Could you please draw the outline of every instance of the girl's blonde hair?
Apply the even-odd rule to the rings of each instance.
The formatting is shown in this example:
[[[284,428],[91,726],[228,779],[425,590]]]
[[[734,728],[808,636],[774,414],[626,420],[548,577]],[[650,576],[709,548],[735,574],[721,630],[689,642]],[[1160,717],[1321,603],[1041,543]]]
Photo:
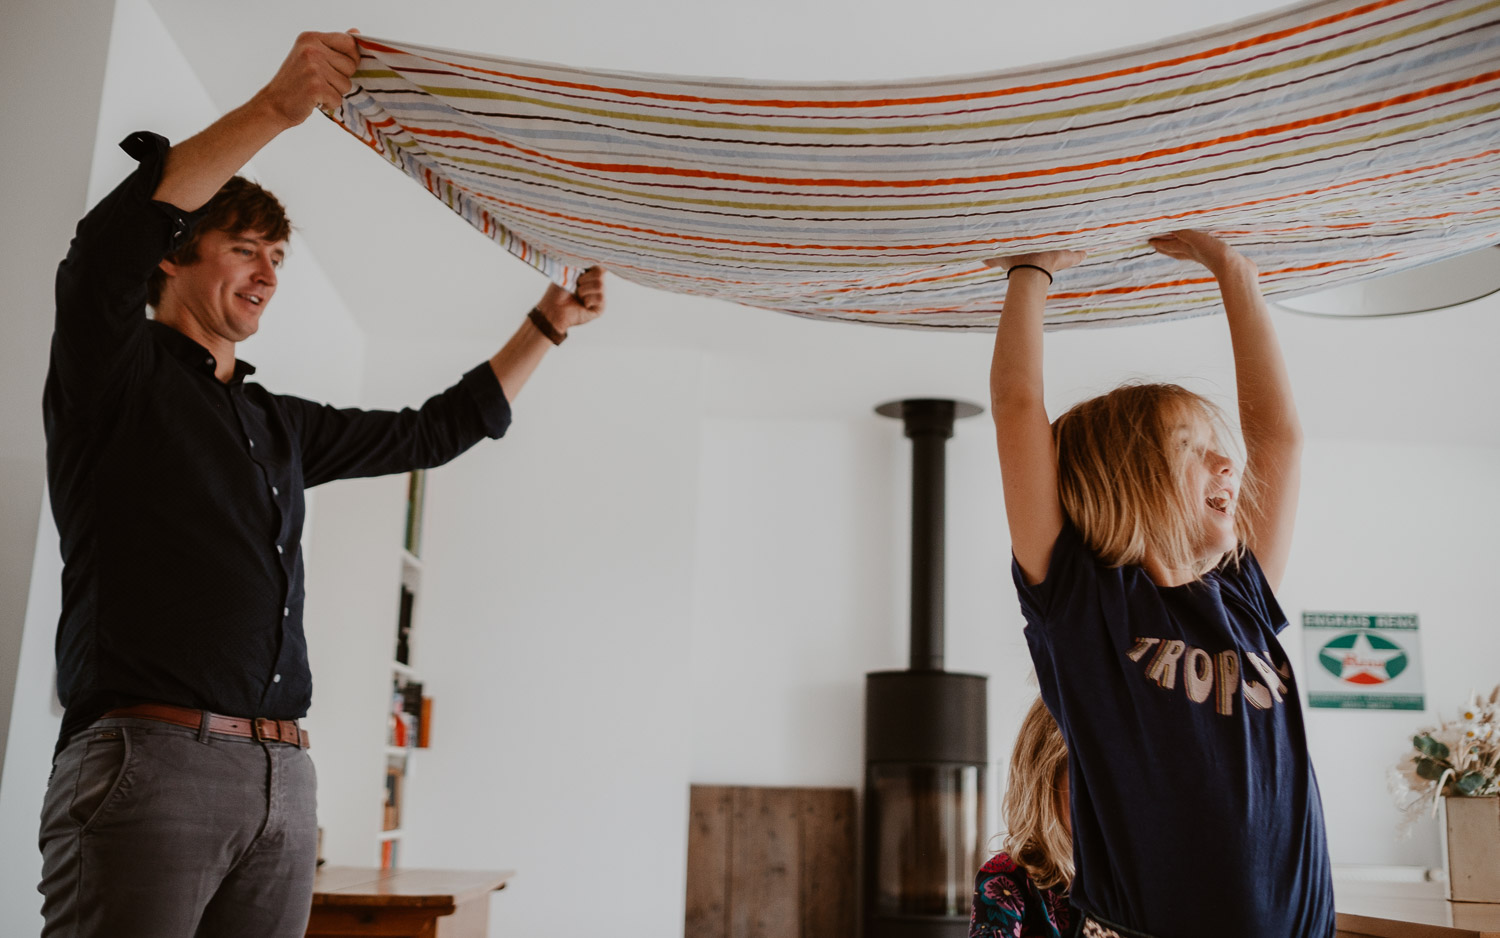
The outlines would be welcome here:
[[[1168,567],[1203,573],[1225,559],[1195,557],[1194,543],[1199,533],[1186,507],[1204,497],[1202,492],[1188,491],[1186,468],[1193,451],[1181,445],[1179,427],[1196,418],[1208,423],[1219,453],[1229,453],[1231,436],[1221,410],[1201,396],[1175,384],[1129,384],[1074,406],[1052,424],[1057,453],[1059,495],[1063,511],[1080,532],[1087,547],[1111,567],[1143,563],[1148,554]],[[1243,545],[1253,504],[1252,482],[1241,473],[1234,528]]]
[[[1002,804],[1006,829],[1002,849],[1042,888],[1067,888],[1074,876],[1073,843],[1067,815],[1070,808],[1064,796],[1067,773],[1067,748],[1057,723],[1038,696],[1025,716],[1011,756],[1009,782]]]

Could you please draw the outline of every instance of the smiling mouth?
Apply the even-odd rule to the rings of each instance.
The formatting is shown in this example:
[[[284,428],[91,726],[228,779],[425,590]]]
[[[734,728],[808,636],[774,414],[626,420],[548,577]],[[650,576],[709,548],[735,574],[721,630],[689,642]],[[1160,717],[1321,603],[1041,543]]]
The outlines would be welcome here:
[[[259,307],[263,305],[264,299],[258,296],[243,294],[236,294],[236,296],[251,303],[253,305]]]
[[[1215,495],[1208,496],[1205,500],[1208,507],[1214,510],[1225,514],[1229,514],[1233,504],[1231,495],[1222,492]]]

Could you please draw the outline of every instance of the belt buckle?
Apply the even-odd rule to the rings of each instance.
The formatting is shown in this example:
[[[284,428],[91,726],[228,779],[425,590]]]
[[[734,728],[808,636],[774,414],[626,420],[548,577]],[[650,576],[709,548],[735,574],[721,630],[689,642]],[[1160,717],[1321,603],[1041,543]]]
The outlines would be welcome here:
[[[252,723],[254,739],[261,742],[281,742],[303,748],[302,734],[297,720],[281,720],[269,718],[255,718]]]

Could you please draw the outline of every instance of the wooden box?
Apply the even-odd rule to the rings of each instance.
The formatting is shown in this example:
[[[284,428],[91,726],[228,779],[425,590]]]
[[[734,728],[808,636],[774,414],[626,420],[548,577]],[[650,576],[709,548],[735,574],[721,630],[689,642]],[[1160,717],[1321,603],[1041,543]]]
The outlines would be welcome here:
[[[1500,796],[1485,797],[1444,797],[1443,849],[1448,875],[1448,898],[1454,901],[1500,903]]]

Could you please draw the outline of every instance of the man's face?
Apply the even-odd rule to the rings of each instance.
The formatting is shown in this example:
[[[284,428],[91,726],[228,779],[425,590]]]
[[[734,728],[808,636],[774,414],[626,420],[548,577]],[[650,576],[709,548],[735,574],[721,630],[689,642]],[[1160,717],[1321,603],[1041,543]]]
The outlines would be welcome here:
[[[260,316],[276,291],[278,269],[284,257],[286,241],[270,241],[253,232],[232,233],[220,230],[203,232],[198,241],[198,259],[186,265],[163,261],[161,265],[169,276],[172,297],[205,333],[235,343],[242,342],[257,331]]]

